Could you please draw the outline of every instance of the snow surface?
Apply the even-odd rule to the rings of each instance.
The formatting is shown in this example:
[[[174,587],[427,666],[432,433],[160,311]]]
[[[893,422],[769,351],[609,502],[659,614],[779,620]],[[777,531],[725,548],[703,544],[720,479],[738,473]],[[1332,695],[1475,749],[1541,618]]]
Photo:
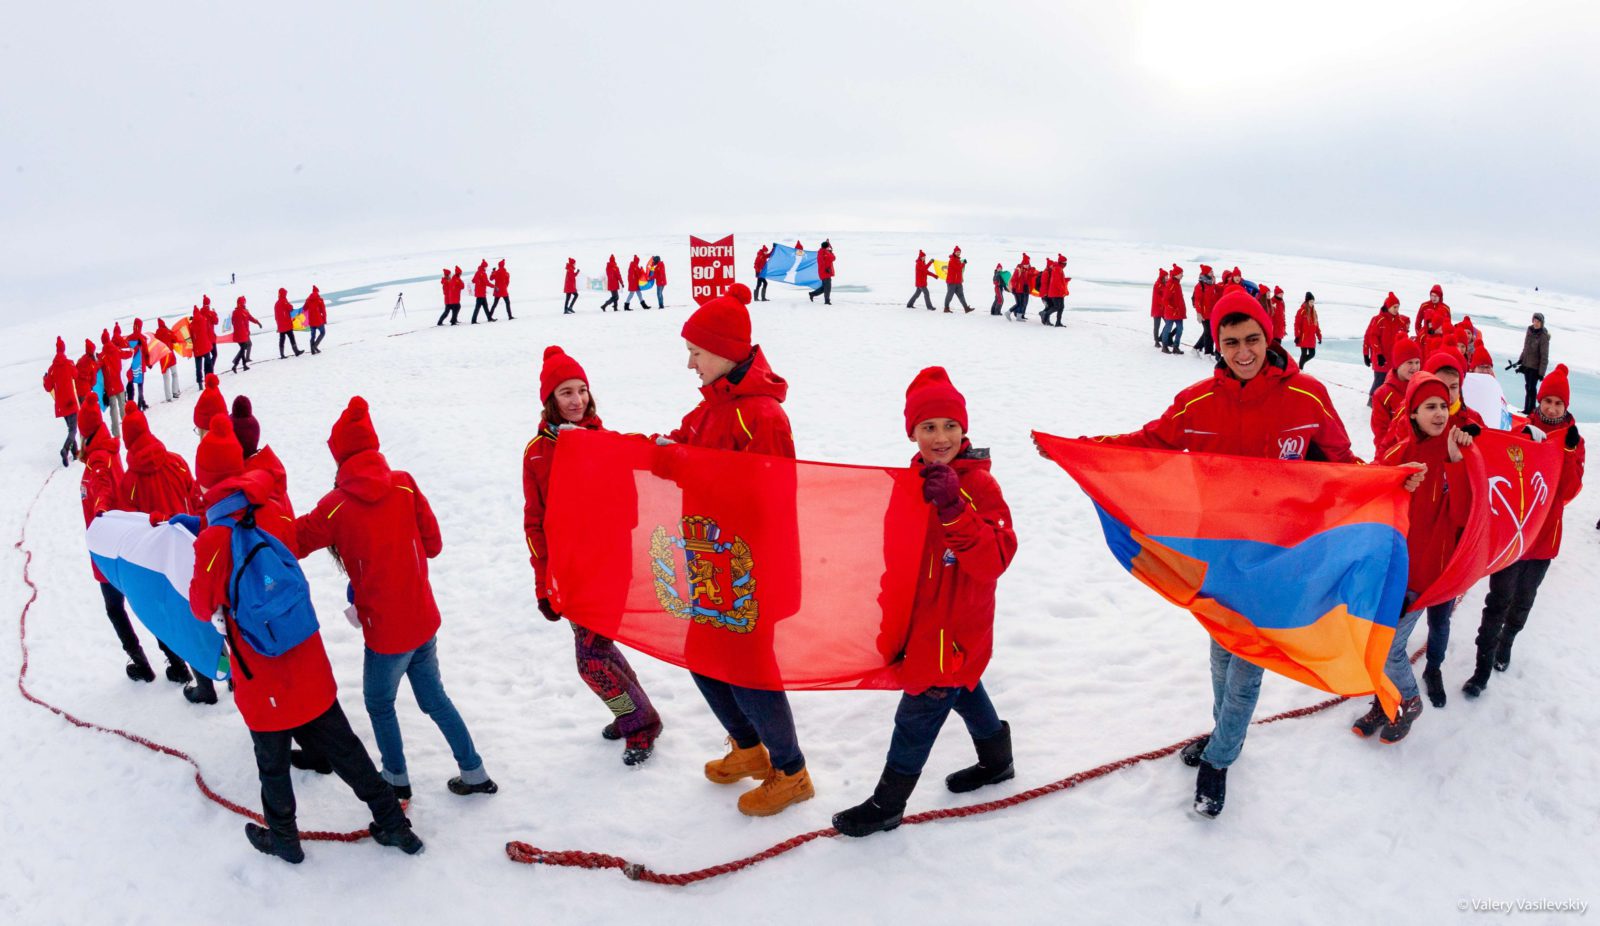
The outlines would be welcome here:
[[[1600,899],[1595,863],[1600,711],[1596,492],[1580,495],[1513,666],[1474,704],[1457,693],[1469,669],[1482,585],[1460,607],[1446,669],[1450,705],[1426,712],[1404,744],[1385,748],[1347,733],[1358,704],[1252,731],[1218,821],[1190,814],[1194,773],[1169,757],[1006,811],[852,840],[821,840],[755,868],[684,890],[629,882],[617,873],[521,866],[505,859],[505,841],[618,854],[662,872],[687,871],[749,854],[813,828],[868,795],[880,771],[896,699],[893,693],[801,693],[791,697],[818,797],[772,819],[745,819],[734,807],[740,788],[708,784],[699,766],[720,753],[723,735],[684,671],[638,655],[632,660],[667,725],[653,761],[635,771],[597,733],[609,716],[575,674],[569,631],[537,615],[520,527],[519,453],[535,429],[541,348],[558,342],[585,365],[606,424],[622,430],[665,430],[697,400],[678,332],[688,304],[687,236],[640,242],[669,261],[669,310],[599,315],[600,296],[584,292],[575,317],[559,315],[561,268],[569,253],[594,277],[615,241],[560,242],[246,274],[236,286],[197,283],[110,304],[41,312],[0,337],[0,524],[9,545],[46,476],[27,534],[40,595],[31,615],[31,690],[79,715],[187,750],[223,795],[258,806],[248,733],[230,704],[190,706],[173,684],[131,684],[89,573],[76,490],[79,470],[54,465],[60,429],[38,384],[56,333],[76,347],[113,319],[184,311],[205,290],[224,314],[240,292],[264,318],[280,284],[299,298],[314,281],[331,297],[326,353],[278,362],[270,333],[257,337],[258,368],[222,378],[224,395],[250,394],[267,443],[286,461],[296,508],[309,509],[335,474],[323,441],[348,394],[366,395],[390,462],[413,473],[439,514],[446,545],[431,574],[445,621],[440,647],[446,683],[502,791],[492,798],[457,799],[443,788],[455,769],[442,739],[404,691],[401,715],[416,796],[409,813],[429,850],[415,860],[372,844],[307,843],[307,864],[294,868],[257,854],[241,836],[242,820],[199,796],[187,766],[112,737],[78,729],[11,694],[0,701],[0,914],[8,922],[228,920],[487,921],[1008,922],[1457,922],[1466,900]],[[1600,303],[1451,276],[1327,260],[1125,243],[889,235],[835,236],[840,278],[831,309],[782,284],[753,309],[757,339],[793,390],[787,405],[802,458],[885,465],[909,459],[901,418],[904,386],[922,365],[943,363],[968,399],[974,440],[989,447],[1016,520],[1021,551],[1000,585],[995,656],[984,681],[1015,733],[1017,779],[961,800],[942,789],[942,775],[970,762],[971,745],[958,721],[946,726],[910,812],[1009,795],[1208,730],[1211,700],[1204,631],[1115,566],[1085,498],[1066,475],[1033,453],[1030,427],[1067,435],[1130,430],[1160,412],[1176,390],[1208,373],[1204,359],[1163,356],[1149,347],[1148,290],[1159,265],[1228,265],[1285,287],[1292,312],[1302,290],[1316,291],[1327,338],[1356,337],[1390,288],[1411,312],[1437,279],[1456,313],[1477,319],[1498,362],[1516,355],[1529,311],[1546,312],[1554,358],[1591,377],[1600,371]],[[1021,249],[1042,260],[1064,249],[1074,278],[1063,330],[1015,324],[987,315],[991,262],[1013,266]],[[470,274],[479,257],[508,259],[517,320],[438,330],[437,268],[460,263]],[[325,555],[306,561],[347,714],[372,748],[360,694],[361,638],[339,618],[344,584]],[[972,316],[906,310],[916,249],[941,257],[958,242],[970,257]],[[349,830],[366,824],[366,811],[338,781],[295,772],[302,828]],[[1364,453],[1366,368],[1322,357],[1312,362]],[[192,458],[194,385],[186,374],[183,399],[166,406],[151,379],[152,428],[171,448]],[[1269,674],[1257,716],[1319,701],[1323,694]],[[7,551],[0,573],[0,611],[11,622],[26,599],[21,554]],[[794,240],[794,231],[738,235],[741,279],[760,240]],[[16,673],[21,654],[0,646],[0,672]],[[1575,399],[1580,420],[1594,422],[1598,405]],[[400,290],[410,313],[390,318]]]

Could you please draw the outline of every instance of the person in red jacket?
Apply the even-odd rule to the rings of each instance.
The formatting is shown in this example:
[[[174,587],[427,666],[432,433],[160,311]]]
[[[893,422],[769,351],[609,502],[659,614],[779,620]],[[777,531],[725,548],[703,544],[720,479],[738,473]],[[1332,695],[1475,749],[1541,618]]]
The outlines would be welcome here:
[[[94,343],[91,339],[85,338],[85,351],[76,362],[76,386],[80,404],[93,395],[98,403],[100,398],[95,394],[94,387],[100,376],[100,364]]]
[[[293,304],[287,299],[286,288],[279,288],[278,297],[274,305],[274,314],[281,360],[286,358],[284,346],[286,340],[296,357],[304,353],[297,345],[293,324]],[[245,296],[239,296],[237,303],[239,309],[245,307]]]
[[[1281,286],[1274,286],[1270,297],[1268,301],[1274,326],[1274,339],[1280,343],[1288,333],[1286,307],[1283,297],[1283,290]]]
[[[217,355],[217,345],[215,337],[215,330],[220,321],[219,316],[211,307],[209,296],[203,295],[202,304],[191,316],[189,333],[195,362],[197,387],[203,384],[205,376],[213,372]]]
[[[1566,364],[1559,364],[1539,383],[1538,403],[1528,425],[1544,433],[1543,440],[1558,445],[1562,451],[1562,465],[1546,520],[1520,560],[1490,576],[1490,584],[1477,634],[1475,671],[1462,690],[1470,697],[1478,697],[1488,685],[1490,670],[1503,671],[1509,666],[1514,640],[1525,628],[1539,588],[1562,545],[1564,508],[1581,492],[1587,451],[1569,406],[1570,390]]]
[[[1215,354],[1209,323],[1211,312],[1227,281],[1227,274],[1225,270],[1223,285],[1218,285],[1212,267],[1201,263],[1199,276],[1191,294],[1191,303],[1197,318],[1201,323],[1201,334],[1192,347],[1194,351],[1210,356]]]
[[[336,684],[319,631],[277,658],[256,653],[242,635],[232,631],[232,532],[219,519],[239,520],[247,515],[263,530],[292,548],[295,529],[267,473],[246,470],[227,415],[218,415],[197,449],[196,479],[205,487],[204,502],[210,521],[199,533],[194,546],[195,564],[189,591],[189,606],[196,619],[220,623],[228,639],[235,703],[251,735],[259,774],[265,827],[250,822],[244,826],[248,841],[259,851],[296,864],[304,859],[296,819],[296,805],[290,772],[294,741],[324,760],[369,808],[374,818],[369,831],[377,843],[414,854],[423,850],[392,788],[382,779],[338,702]],[[234,504],[236,495],[247,507],[212,516],[216,507]]]
[[[1391,347],[1394,356],[1390,358],[1391,368],[1385,380],[1371,396],[1371,408],[1370,425],[1375,446],[1391,428],[1395,419],[1404,409],[1404,396],[1410,380],[1421,371],[1422,363],[1418,345],[1408,337],[1402,335]]]
[[[231,315],[231,324],[238,347],[237,352],[231,363],[231,372],[237,373],[242,363],[244,370],[249,371],[252,344],[249,324],[255,324],[258,328],[263,326],[249,311],[245,304],[244,297],[240,297]],[[280,289],[280,302],[284,291]],[[280,338],[280,355],[281,353],[281,336]]]
[[[1377,315],[1369,322],[1363,338],[1362,350],[1364,363],[1374,371],[1374,377],[1369,393],[1369,407],[1371,404],[1371,395],[1385,379],[1391,367],[1394,343],[1409,330],[1410,319],[1399,313],[1399,299],[1393,292],[1389,292]]]
[[[110,333],[103,329],[101,335],[101,347],[99,359],[104,400],[113,436],[120,438],[126,400],[123,373],[123,361],[130,356],[119,336],[115,340]]]
[[[1011,289],[1014,299],[1009,317],[1019,321],[1025,321],[1028,300],[1031,294],[1034,276],[1034,270],[1027,253],[1023,253],[1021,261],[1014,269],[1011,281]]]
[[[1187,312],[1182,286],[1182,268],[1175,263],[1168,273],[1168,278],[1163,293],[1163,314],[1164,324],[1161,337],[1161,348],[1163,353],[1180,355],[1184,353],[1181,348],[1182,331]]]
[[[320,293],[317,285],[313,285],[310,293],[302,303],[310,338],[309,350],[314,355],[320,354],[320,345],[325,337],[325,329],[327,324],[326,303]]]
[[[1416,317],[1416,334],[1419,340],[1426,335],[1434,338],[1453,325],[1450,307],[1443,301],[1442,288],[1438,283],[1431,286],[1429,299],[1419,306]]]
[[[634,254],[626,272],[626,278],[628,293],[623,305],[624,311],[631,311],[633,299],[638,296],[642,309],[647,310],[649,306],[640,288],[646,280],[646,275],[641,267],[639,255]]]
[[[490,308],[490,316],[492,321],[493,312],[503,300],[506,308],[506,316],[508,320],[514,320],[509,295],[509,283],[510,275],[505,266],[505,259],[500,259],[495,270],[489,275],[494,288],[494,301]]]
[[[562,432],[577,429],[599,430],[604,429],[591,396],[587,377],[581,366],[558,346],[546,347],[539,382],[543,411],[537,435],[526,445],[523,456],[524,530],[534,572],[538,610],[548,621],[562,620],[551,604],[548,543],[544,529],[544,517],[549,491],[551,473]],[[661,720],[626,658],[613,641],[572,622],[577,666],[581,679],[610,710],[614,719],[601,731],[604,739],[625,739],[622,762],[630,767],[647,762],[662,728]]]
[[[834,265],[835,257],[830,241],[825,239],[821,244],[817,253],[816,264],[820,285],[809,293],[810,302],[820,295],[824,297],[825,305],[831,305],[832,282],[835,275]],[[946,310],[948,311],[949,294],[947,291]],[[799,241],[795,249],[800,252]],[[954,256],[959,256],[958,247]],[[964,294],[961,302],[965,306]],[[956,282],[959,286],[959,275]],[[797,252],[797,262],[800,257]],[[959,269],[952,272],[959,273]]]
[[[1040,317],[1041,324],[1051,325],[1050,317],[1055,316],[1054,326],[1061,327],[1064,310],[1064,300],[1068,292],[1067,285],[1069,279],[1065,275],[1065,267],[1067,260],[1063,254],[1058,253],[1057,257],[1052,261],[1047,262],[1044,280],[1041,286],[1041,293],[1045,303],[1045,308]]]
[[[226,415],[228,410],[227,403],[220,390],[220,381],[216,374],[206,374],[205,386],[196,402],[192,418],[197,433],[203,436],[208,425],[216,415]]]
[[[647,277],[654,285],[658,300],[658,309],[664,309],[664,291],[666,283],[666,273],[664,261],[657,255],[652,256],[648,264]]]
[[[1271,317],[1242,287],[1230,286],[1212,311],[1213,336],[1221,358],[1213,375],[1180,391],[1163,414],[1136,432],[1094,439],[1119,445],[1275,459],[1358,463],[1339,415],[1323,384],[1300,371],[1280,346],[1270,345]],[[1221,813],[1225,799],[1227,770],[1240,754],[1257,699],[1263,670],[1211,640],[1214,731],[1182,750],[1184,763],[1198,768],[1194,810],[1211,818]],[[1405,484],[1414,491],[1422,477],[1414,473]]]
[[[162,343],[167,351],[159,361],[165,401],[169,402],[181,397],[180,375],[177,366],[177,347],[180,339],[166,324],[164,319],[158,318],[156,330],[153,334],[154,339]]]
[[[760,347],[752,344],[748,287],[735,283],[722,295],[709,300],[693,313],[680,330],[688,351],[688,367],[700,377],[702,399],[671,434],[657,438],[657,442],[795,458],[791,424],[781,405],[787,393],[787,382],[772,371]],[[728,735],[729,753],[705,765],[706,778],[718,784],[734,784],[745,778],[759,778],[763,784],[739,797],[739,810],[748,815],[766,817],[815,795],[796,733],[786,692],[739,687],[694,672],[695,683]]]
[[[605,269],[606,277],[606,288],[609,292],[609,298],[602,303],[601,309],[602,313],[609,307],[620,312],[619,293],[622,288],[623,282],[622,273],[616,261],[615,255],[611,254],[609,258]]]
[[[488,322],[494,322],[493,311],[488,302],[488,290],[490,283],[487,259],[482,259],[471,281],[473,286],[475,297],[474,311],[470,323],[476,325],[480,309],[484,312]]]
[[[1159,271],[1157,282],[1153,285],[1151,307],[1153,343],[1156,348],[1164,348],[1162,330],[1165,318],[1167,299],[1166,295],[1169,279],[1169,272],[1164,268]]]
[[[754,262],[755,284],[753,294],[753,301],[770,301],[766,295],[768,281],[762,275],[771,252],[767,244],[763,244],[757,253]]]
[[[946,267],[946,292],[944,302],[944,313],[951,313],[951,298],[958,298],[966,313],[970,313],[974,310],[967,304],[964,294],[964,272],[967,260],[962,257],[960,247],[956,246],[949,257]],[[825,242],[818,256],[819,276],[824,253],[831,254],[831,247]],[[829,284],[828,278],[824,278],[824,283]]]
[[[327,444],[338,466],[334,489],[324,496],[313,511],[294,520],[294,551],[301,560],[317,550],[332,547],[337,561],[348,574],[365,643],[363,693],[382,759],[382,776],[403,800],[412,794],[395,703],[401,678],[408,678],[419,707],[436,723],[449,745],[461,773],[447,782],[448,790],[459,795],[496,792],[464,722],[442,686],[436,639],[442,620],[429,583],[427,561],[442,552],[442,541],[433,511],[410,474],[390,468],[381,452],[365,399],[355,395],[334,424]]]
[[[959,794],[1014,778],[1010,729],[999,717],[980,679],[992,656],[996,585],[1016,553],[1017,540],[1009,509],[990,468],[989,452],[970,445],[966,402],[941,366],[921,370],[907,388],[904,412],[906,433],[919,449],[909,465],[918,468],[926,510],[922,560],[928,563],[925,575],[920,569],[905,640],[899,642],[899,672],[903,687],[885,765],[871,798],[832,817],[834,828],[854,838],[896,828],[942,727],[952,710],[962,718],[975,745],[978,763],[946,777],[947,789]]]
[[[134,401],[138,410],[146,411],[148,406],[144,398],[143,384],[145,371],[150,365],[149,339],[143,331],[142,319],[136,317],[124,345],[129,352],[130,361],[126,393],[129,399]]]
[[[1352,731],[1365,739],[1381,729],[1380,740],[1388,745],[1403,739],[1424,708],[1408,652],[1408,641],[1424,610],[1410,605],[1443,573],[1469,515],[1473,490],[1461,451],[1472,444],[1472,434],[1451,424],[1449,387],[1430,373],[1419,373],[1408,384],[1405,401],[1410,432],[1378,460],[1385,465],[1422,464],[1423,480],[1411,497],[1407,535],[1409,567],[1405,599],[1389,653],[1385,674],[1395,683],[1402,700],[1396,719],[1390,720],[1376,697],[1367,713],[1353,722]],[[1443,701],[1439,665],[1431,659],[1425,673],[1431,695],[1436,686]]]
[[[79,398],[77,384],[77,367],[67,356],[64,339],[57,337],[55,355],[42,380],[43,389],[52,397],[55,417],[66,420],[67,437],[59,451],[62,467],[68,467],[71,457],[77,456],[77,423],[78,409],[82,402]]]
[[[928,280],[934,273],[933,269],[934,261],[926,257],[925,251],[919,250],[915,263],[914,277],[915,283],[914,291],[907,304],[906,308],[914,308],[914,304],[919,295],[924,299],[927,310],[934,311],[928,288]]]
[[[1446,385],[1448,391],[1450,422],[1453,427],[1459,427],[1473,434],[1486,425],[1479,413],[1464,404],[1461,397],[1460,384],[1468,363],[1452,348],[1435,352],[1422,366],[1422,370],[1436,377]],[[1409,419],[1402,413],[1392,421],[1389,428],[1375,443],[1376,449],[1382,454],[1402,441],[1411,433]]]
[[[1316,309],[1314,294],[1308,291],[1301,306],[1297,311],[1294,326],[1294,342],[1300,349],[1299,365],[1303,369],[1316,354],[1317,346],[1323,339]],[[1275,302],[1281,306],[1283,301],[1279,297]]]
[[[457,325],[459,320],[461,288],[459,277],[459,268],[457,268],[457,277],[452,277],[450,268],[443,268],[440,282],[444,307],[435,326],[442,326],[448,318],[451,325]]]
[[[574,308],[578,297],[577,278],[579,272],[574,258],[569,257],[565,267],[563,288],[564,296],[564,314],[574,314]]]

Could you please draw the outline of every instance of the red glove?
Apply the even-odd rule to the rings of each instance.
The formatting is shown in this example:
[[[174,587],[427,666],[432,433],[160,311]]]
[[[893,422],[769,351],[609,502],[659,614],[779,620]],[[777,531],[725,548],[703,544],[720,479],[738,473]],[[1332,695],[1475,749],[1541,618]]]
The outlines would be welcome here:
[[[924,480],[923,491],[923,499],[934,506],[942,522],[953,521],[960,513],[963,505],[958,474],[950,467],[943,464],[932,464],[923,467],[920,473]]]

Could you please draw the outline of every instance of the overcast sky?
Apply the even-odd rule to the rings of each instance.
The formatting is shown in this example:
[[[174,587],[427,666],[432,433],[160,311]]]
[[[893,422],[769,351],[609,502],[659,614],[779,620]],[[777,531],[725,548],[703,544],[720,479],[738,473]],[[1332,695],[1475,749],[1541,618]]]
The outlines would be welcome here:
[[[1248,3],[973,2],[623,3],[345,4],[12,4],[0,42],[0,312],[47,309],[104,288],[358,256],[555,237],[779,227],[1055,234],[1350,257],[1600,295],[1600,4]]]

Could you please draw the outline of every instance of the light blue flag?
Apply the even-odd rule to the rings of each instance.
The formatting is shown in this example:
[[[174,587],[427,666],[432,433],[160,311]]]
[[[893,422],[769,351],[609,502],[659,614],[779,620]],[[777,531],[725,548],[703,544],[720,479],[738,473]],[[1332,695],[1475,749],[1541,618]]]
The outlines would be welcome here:
[[[762,279],[770,280],[808,288],[815,288],[821,286],[821,280],[816,267],[816,253],[813,251],[800,254],[792,247],[774,243],[765,266],[760,275]]]

